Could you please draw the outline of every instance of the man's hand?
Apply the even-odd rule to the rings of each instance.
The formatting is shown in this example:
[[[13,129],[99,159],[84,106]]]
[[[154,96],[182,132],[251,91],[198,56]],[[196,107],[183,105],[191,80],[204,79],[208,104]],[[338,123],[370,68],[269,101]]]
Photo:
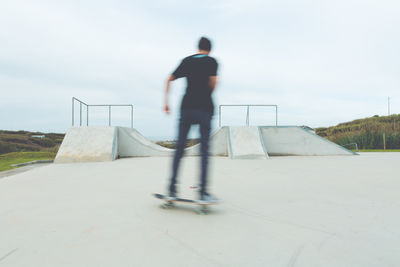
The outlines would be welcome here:
[[[212,93],[215,89],[217,84],[217,78],[219,77],[215,76],[210,76],[209,79],[209,86]]]
[[[170,111],[168,103],[166,103],[164,107],[164,111],[168,116],[170,113]]]
[[[170,114],[170,109],[168,103],[168,99],[170,88],[170,83],[175,80],[175,77],[172,75],[170,75],[167,80],[165,92],[165,96],[164,100],[165,104],[163,110],[164,108],[164,112],[168,115]]]

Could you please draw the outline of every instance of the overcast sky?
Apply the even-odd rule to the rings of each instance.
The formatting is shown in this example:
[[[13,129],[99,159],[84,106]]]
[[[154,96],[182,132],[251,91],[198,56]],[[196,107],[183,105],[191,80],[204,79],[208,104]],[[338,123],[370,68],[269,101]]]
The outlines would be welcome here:
[[[173,83],[171,100],[173,111],[169,117],[162,113],[163,92],[166,78],[185,56],[195,53],[198,39],[203,35],[210,37],[214,46],[212,53],[219,62],[220,83],[214,96],[215,104],[279,104],[279,125],[307,125],[311,127],[330,126],[355,119],[388,113],[387,98],[391,96],[391,113],[400,113],[400,1],[338,0],[334,1],[314,0],[209,0],[198,1],[176,0],[134,1],[113,0],[107,1],[36,1],[1,0],[0,8],[0,129],[63,132],[71,125],[71,98],[74,96],[90,104],[134,104],[134,127],[149,138],[174,138],[179,104],[185,88],[185,81],[181,80]],[[250,109],[250,123],[261,125],[275,125],[275,110],[271,108]],[[245,124],[245,109],[224,108],[222,119],[223,124]],[[108,125],[108,109],[92,108],[89,117],[90,124]],[[129,109],[112,109],[114,125],[130,126]],[[218,116],[214,116],[214,130],[218,125]]]

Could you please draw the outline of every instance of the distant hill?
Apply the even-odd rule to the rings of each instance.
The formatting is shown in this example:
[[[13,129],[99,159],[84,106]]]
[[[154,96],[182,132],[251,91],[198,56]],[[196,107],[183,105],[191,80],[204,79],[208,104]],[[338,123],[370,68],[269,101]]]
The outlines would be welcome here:
[[[52,133],[31,132],[27,131],[8,131],[0,130],[0,154],[3,154],[13,152],[25,152],[36,151],[57,152],[60,145],[64,137],[64,134]]]
[[[400,113],[388,116],[380,116],[376,115],[369,118],[359,119],[349,122],[339,124],[336,126],[325,128],[319,128],[315,129],[316,133],[320,136],[328,139],[340,145],[345,145],[351,143],[357,143],[360,149],[384,149],[384,139],[386,140],[386,149],[400,149]]]

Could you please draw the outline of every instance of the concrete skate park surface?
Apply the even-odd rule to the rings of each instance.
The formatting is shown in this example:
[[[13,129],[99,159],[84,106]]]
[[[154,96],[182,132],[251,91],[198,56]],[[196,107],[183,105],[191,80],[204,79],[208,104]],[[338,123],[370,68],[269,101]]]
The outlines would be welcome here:
[[[400,186],[399,171],[400,153],[363,153],[356,157],[333,156],[287,157],[273,157],[268,160],[231,160],[225,157],[212,157],[210,175],[212,193],[223,200],[222,204],[213,206],[211,214],[204,216],[196,214],[191,206],[186,205],[170,210],[159,209],[161,202],[150,195],[155,192],[163,193],[170,169],[171,157],[128,158],[115,161],[91,163],[53,164],[0,179],[0,266],[200,266],[325,266],[361,266],[394,267],[400,264],[400,214]],[[199,157],[185,157],[180,174],[180,197],[192,197],[193,193],[188,186],[197,183]]]

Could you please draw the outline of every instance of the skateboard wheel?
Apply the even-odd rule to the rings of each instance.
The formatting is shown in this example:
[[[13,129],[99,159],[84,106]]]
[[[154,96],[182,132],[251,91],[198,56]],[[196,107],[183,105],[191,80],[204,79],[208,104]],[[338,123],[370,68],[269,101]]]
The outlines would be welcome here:
[[[197,213],[201,215],[206,215],[210,212],[209,211],[207,207],[203,207],[199,208],[195,210],[196,212]]]
[[[172,202],[168,202],[163,204],[162,203],[161,208],[166,209],[172,208],[174,205]]]

